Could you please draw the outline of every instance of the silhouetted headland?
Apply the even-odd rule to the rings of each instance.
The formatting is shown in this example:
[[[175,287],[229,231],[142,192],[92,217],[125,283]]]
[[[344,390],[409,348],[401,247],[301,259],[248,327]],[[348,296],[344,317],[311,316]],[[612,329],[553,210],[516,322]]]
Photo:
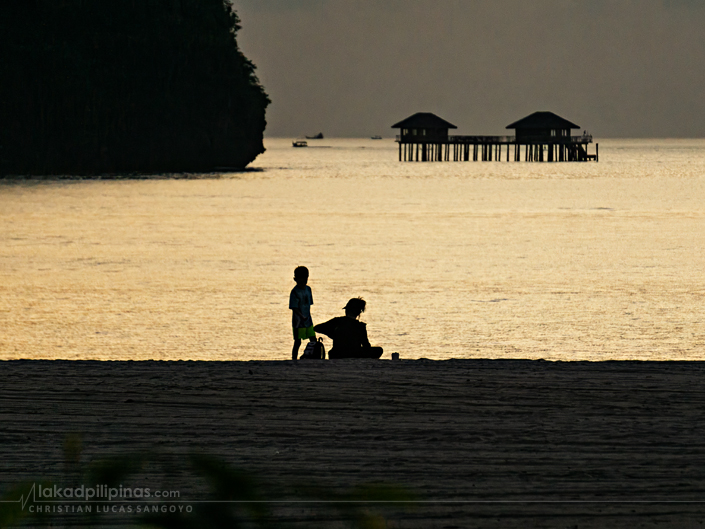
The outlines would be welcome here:
[[[255,65],[240,52],[235,37],[240,28],[238,16],[224,0],[142,0],[138,2],[105,2],[78,0],[33,0],[25,2],[3,2],[0,8],[0,69],[0,175],[88,175],[112,173],[208,172],[217,167],[243,168],[264,151],[262,138],[269,99],[255,74]]]

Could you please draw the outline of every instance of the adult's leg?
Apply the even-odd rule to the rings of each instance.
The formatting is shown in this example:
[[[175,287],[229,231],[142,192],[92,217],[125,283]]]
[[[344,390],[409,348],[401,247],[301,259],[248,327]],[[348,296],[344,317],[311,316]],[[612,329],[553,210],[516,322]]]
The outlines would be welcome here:
[[[383,352],[383,347],[370,347],[368,348],[363,348],[362,358],[369,358],[378,359],[382,356]]]

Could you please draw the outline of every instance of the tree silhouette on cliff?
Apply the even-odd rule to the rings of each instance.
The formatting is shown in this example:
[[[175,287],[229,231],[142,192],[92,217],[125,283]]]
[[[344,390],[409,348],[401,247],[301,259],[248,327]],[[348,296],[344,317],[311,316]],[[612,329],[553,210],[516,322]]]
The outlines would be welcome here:
[[[0,174],[85,174],[139,172],[181,172],[208,171],[219,166],[243,168],[264,150],[262,141],[268,97],[255,75],[255,65],[240,52],[236,40],[240,20],[226,0],[25,0],[0,4]]]

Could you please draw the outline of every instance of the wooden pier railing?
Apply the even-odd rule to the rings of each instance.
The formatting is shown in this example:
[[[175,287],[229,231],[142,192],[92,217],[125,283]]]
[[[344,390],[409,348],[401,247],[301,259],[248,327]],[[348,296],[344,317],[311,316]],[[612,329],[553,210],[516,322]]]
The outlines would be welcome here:
[[[448,136],[447,140],[427,140],[420,138],[407,139],[403,142],[401,135],[396,135],[395,141],[404,143],[435,144],[494,144],[492,145],[500,144],[505,145],[518,143],[522,145],[531,144],[565,144],[569,143],[584,144],[592,143],[594,136],[587,134],[582,135],[561,137],[562,136],[552,137],[547,143],[546,139],[540,139],[517,142],[516,136],[462,136],[458,135],[452,136]]]

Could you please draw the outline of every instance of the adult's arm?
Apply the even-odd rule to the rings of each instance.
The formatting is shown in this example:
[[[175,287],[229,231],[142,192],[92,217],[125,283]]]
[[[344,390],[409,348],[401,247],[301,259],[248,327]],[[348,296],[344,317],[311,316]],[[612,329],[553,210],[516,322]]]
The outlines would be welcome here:
[[[314,327],[315,332],[323,334],[333,339],[334,339],[335,330],[336,326],[335,318],[326,322],[319,324]]]
[[[361,323],[361,340],[362,346],[363,348],[367,348],[371,347],[371,345],[369,341],[367,333],[366,325],[365,323]]]

